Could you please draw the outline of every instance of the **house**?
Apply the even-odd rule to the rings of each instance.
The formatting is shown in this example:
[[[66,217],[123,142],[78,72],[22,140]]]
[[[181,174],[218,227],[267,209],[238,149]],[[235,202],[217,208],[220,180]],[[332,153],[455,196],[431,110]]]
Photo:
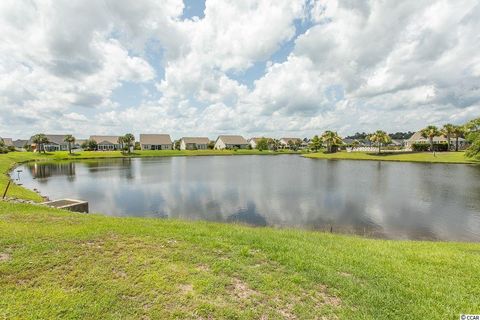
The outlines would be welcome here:
[[[413,143],[414,144],[429,144],[430,142],[428,137],[426,138],[422,136],[422,134],[421,130],[413,134],[409,139],[404,142],[406,148],[412,148]],[[434,145],[435,144],[448,143],[447,137],[443,135],[439,136],[437,136],[433,138]],[[459,149],[464,149],[467,145],[467,141],[463,138],[458,138],[458,141]],[[454,148],[456,143],[456,139],[457,138],[453,137],[450,139],[451,147],[452,148]]]
[[[25,146],[28,145],[29,140],[26,140],[18,139],[14,141],[13,140],[13,145],[17,151],[23,151],[25,150]]]
[[[205,150],[207,149],[210,142],[209,138],[205,137],[182,137],[180,141],[180,149],[183,150]]]
[[[67,135],[59,135],[45,134],[46,138],[48,139],[48,143],[43,144],[42,147],[43,150],[37,150],[36,144],[33,141],[34,136],[31,137],[28,143],[29,144],[31,145],[33,150],[38,152],[41,151],[51,152],[58,151],[68,151],[68,143],[64,141],[64,140]]]
[[[108,151],[119,150],[121,149],[121,145],[119,141],[120,136],[111,136],[93,135],[95,136],[90,136],[89,140],[94,140],[97,144],[97,150],[100,151]]]
[[[172,141],[169,134],[140,134],[140,145],[142,150],[172,150]]]
[[[252,148],[252,149],[256,149],[257,147],[258,142],[262,139],[267,139],[263,137],[253,137],[249,139],[248,142]]]
[[[214,146],[214,149],[247,149],[249,145],[245,138],[239,135],[220,135],[217,139]]]
[[[286,148],[290,148],[290,144],[292,143],[298,145],[299,147],[302,143],[303,142],[302,139],[298,138],[282,138],[278,141],[280,141],[280,144],[281,148],[285,149]]]

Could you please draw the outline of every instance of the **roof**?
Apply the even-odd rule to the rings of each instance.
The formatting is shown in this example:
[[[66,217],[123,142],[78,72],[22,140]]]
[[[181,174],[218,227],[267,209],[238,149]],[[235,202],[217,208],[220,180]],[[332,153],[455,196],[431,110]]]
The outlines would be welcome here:
[[[67,135],[65,134],[45,134],[49,142],[49,143],[58,144],[58,145],[62,144],[66,144],[66,142],[64,142],[64,140]],[[29,141],[30,144],[33,144],[33,140],[32,142],[34,136],[32,136]]]
[[[1,138],[0,139],[3,139],[3,141],[6,147],[7,146],[13,146],[13,143],[12,138]]]
[[[120,136],[109,136],[93,135],[95,136],[90,136],[89,140],[93,140],[98,144],[103,144],[107,143],[112,144],[118,144],[118,140]]]
[[[253,141],[256,143],[261,140],[263,139],[267,139],[264,137],[253,137],[249,139],[248,138],[248,142]]]
[[[185,144],[209,144],[210,142],[209,138],[207,137],[182,137],[181,140],[183,140]]]
[[[152,145],[168,145],[172,144],[172,141],[169,134],[140,134],[140,142],[141,144]]]
[[[280,141],[283,141],[287,143],[290,141],[294,142],[299,141],[299,142],[303,141],[302,139],[298,138],[281,138]]]
[[[28,142],[28,140],[16,139],[18,140],[13,141],[13,145],[17,148],[23,148]]]
[[[237,145],[248,144],[248,143],[245,139],[245,138],[239,135],[220,135],[217,140],[221,140],[226,144],[233,145]]]

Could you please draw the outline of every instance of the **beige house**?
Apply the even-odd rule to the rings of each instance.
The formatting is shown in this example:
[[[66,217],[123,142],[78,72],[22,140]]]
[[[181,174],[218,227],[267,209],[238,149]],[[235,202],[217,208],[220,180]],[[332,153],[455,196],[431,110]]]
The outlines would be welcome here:
[[[284,149],[289,148],[289,141],[291,141],[291,143],[296,143],[300,146],[302,144],[303,140],[299,138],[281,138],[279,141],[282,149],[283,148]]]
[[[119,150],[121,149],[121,145],[119,141],[120,136],[113,136],[93,135],[95,136],[90,136],[89,140],[94,140],[97,144],[97,150],[100,151],[108,151]]]
[[[418,131],[412,135],[409,139],[404,141],[406,149],[411,149],[412,145],[415,144],[429,144],[430,142],[428,137],[424,138],[421,131]],[[434,145],[435,144],[444,143],[448,143],[447,137],[443,135],[441,136],[437,136],[433,138]],[[458,138],[458,141],[459,149],[464,149],[467,145],[467,141],[463,138]],[[450,138],[451,148],[455,148],[456,138],[454,137]]]
[[[142,150],[172,150],[172,141],[169,134],[140,134],[140,145]]]
[[[215,143],[214,149],[236,149],[234,148],[243,149],[247,149],[249,145],[249,144],[245,139],[245,138],[239,135],[220,135],[217,139]]]
[[[180,141],[180,150],[204,150],[208,149],[208,145],[210,142],[209,138],[205,137],[182,137]]]

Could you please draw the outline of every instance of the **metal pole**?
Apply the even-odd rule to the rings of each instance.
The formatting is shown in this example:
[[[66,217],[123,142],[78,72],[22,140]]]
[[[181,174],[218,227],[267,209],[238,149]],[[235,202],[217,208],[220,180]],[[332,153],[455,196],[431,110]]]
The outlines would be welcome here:
[[[5,199],[5,197],[11,182],[11,180],[9,180],[3,195],[2,199]]]

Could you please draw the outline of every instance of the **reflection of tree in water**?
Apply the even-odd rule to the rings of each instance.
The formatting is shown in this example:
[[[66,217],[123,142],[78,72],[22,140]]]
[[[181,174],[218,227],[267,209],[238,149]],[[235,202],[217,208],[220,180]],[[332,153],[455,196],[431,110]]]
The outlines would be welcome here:
[[[28,165],[28,169],[33,177],[41,180],[42,179],[48,178],[52,176],[66,176],[73,180],[75,173],[75,162],[68,162],[66,163],[48,163],[42,164],[36,163],[29,166]]]
[[[134,178],[132,161],[134,160],[130,158],[120,158],[118,159],[99,160],[82,162],[82,164],[87,167],[89,172],[103,172],[120,171],[119,175],[126,178],[130,180]]]
[[[256,207],[254,203],[248,203],[247,208],[239,210],[239,211],[229,216],[227,219],[228,222],[241,222],[246,223],[251,225],[262,226],[266,226],[267,222],[265,218],[256,211]]]

